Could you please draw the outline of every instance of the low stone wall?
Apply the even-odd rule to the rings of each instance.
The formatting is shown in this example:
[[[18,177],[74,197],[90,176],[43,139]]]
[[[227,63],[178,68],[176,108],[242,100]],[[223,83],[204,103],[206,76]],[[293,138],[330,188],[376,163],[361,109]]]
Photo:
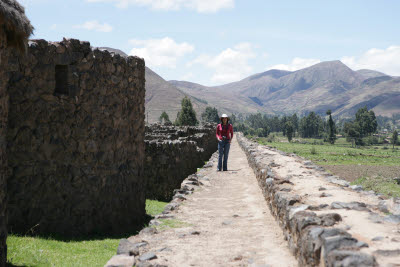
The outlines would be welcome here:
[[[237,138],[241,147],[245,152],[247,156],[249,164],[255,172],[257,179],[269,206],[271,212],[275,217],[283,230],[285,237],[288,241],[291,250],[297,258],[300,266],[377,266],[374,256],[358,251],[367,244],[356,239],[343,229],[333,227],[337,222],[342,220],[341,216],[336,213],[330,213],[319,215],[311,211],[309,206],[301,205],[301,197],[292,193],[288,186],[291,182],[276,175],[272,170],[272,164],[266,157],[267,151],[261,148],[258,144],[251,142],[240,134],[237,134]]]
[[[169,126],[153,125],[146,128],[146,157],[144,174],[146,178],[147,187],[146,194],[146,198],[168,201],[173,197],[173,190],[178,188],[184,179],[189,175],[196,172],[197,168],[202,167],[204,164],[217,149],[217,144],[214,125],[208,125],[201,127],[179,127]]]
[[[153,264],[148,261],[157,257],[153,252],[149,252],[149,243],[147,242],[149,235],[154,235],[158,233],[157,227],[163,224],[163,220],[173,219],[174,217],[173,213],[186,201],[188,195],[192,194],[205,183],[209,182],[209,178],[202,173],[204,169],[211,168],[218,163],[218,154],[216,151],[211,157],[206,165],[200,171],[190,175],[184,179],[178,188],[173,191],[173,199],[167,204],[162,212],[154,217],[150,222],[148,227],[141,230],[137,235],[129,237],[128,239],[121,239],[117,250],[117,254],[110,259],[105,265],[105,267],[122,266],[136,266],[140,267],[149,266],[157,266],[162,267],[165,265]]]
[[[143,59],[132,57],[125,58],[107,51],[92,50],[90,43],[71,39],[56,43],[39,40],[30,41],[26,58],[13,57],[9,64],[15,70],[10,73],[9,91],[10,97],[9,127],[7,139],[10,175],[8,182],[9,208],[9,230],[16,233],[57,233],[70,236],[86,234],[117,234],[131,232],[142,225],[145,217],[145,184],[143,169],[145,155],[144,134],[145,65]]]

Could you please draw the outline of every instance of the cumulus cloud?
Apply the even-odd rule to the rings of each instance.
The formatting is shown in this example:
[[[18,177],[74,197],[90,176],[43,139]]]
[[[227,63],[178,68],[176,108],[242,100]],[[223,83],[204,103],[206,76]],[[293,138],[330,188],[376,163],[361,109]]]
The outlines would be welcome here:
[[[308,67],[316,64],[322,62],[318,59],[310,59],[304,58],[296,57],[288,64],[280,64],[269,67],[268,69],[277,69],[281,70],[294,71]]]
[[[164,10],[170,10],[191,9],[201,13],[215,13],[221,9],[232,8],[234,7],[234,0],[85,0],[88,2],[107,2],[116,4],[117,7],[122,8],[126,8],[132,5],[149,7],[153,9]]]
[[[383,49],[372,48],[360,56],[359,57],[351,56],[344,57],[340,60],[346,65],[355,70],[362,69],[370,69],[379,71],[383,72],[387,74],[396,76],[400,75],[400,46],[390,46],[389,48]]]
[[[252,72],[253,68],[250,66],[249,61],[250,59],[255,57],[251,43],[240,43],[232,48],[228,48],[224,50],[220,53],[216,55],[210,55],[204,54],[199,56],[193,61],[188,64],[189,67],[196,64],[200,64],[215,71],[211,79],[212,82],[217,83],[224,83],[236,81],[246,77]]]
[[[129,41],[134,47],[129,54],[138,56],[144,58],[146,62],[146,65],[153,67],[165,67],[176,68],[177,60],[185,55],[194,51],[194,46],[186,42],[180,43],[175,42],[174,40],[168,37],[160,39],[153,39],[143,40],[133,39]]]
[[[94,21],[88,21],[80,25],[75,25],[75,28],[90,30],[101,32],[111,32],[113,29],[114,28],[110,25],[106,23],[100,23],[96,20],[92,20]]]

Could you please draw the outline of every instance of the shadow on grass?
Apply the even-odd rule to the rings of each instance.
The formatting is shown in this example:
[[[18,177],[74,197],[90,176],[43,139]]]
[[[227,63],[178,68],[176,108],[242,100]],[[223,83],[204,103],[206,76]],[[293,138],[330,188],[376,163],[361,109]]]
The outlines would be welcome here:
[[[138,234],[141,230],[147,227],[150,221],[153,217],[146,214],[145,219],[142,226],[134,228],[132,232],[124,233],[112,234],[96,233],[81,235],[72,236],[68,235],[68,236],[60,234],[50,234],[34,233],[34,231],[29,231],[26,233],[9,233],[9,235],[22,236],[30,236],[30,237],[46,239],[59,241],[64,242],[69,242],[73,241],[77,242],[86,241],[91,241],[109,239],[120,239],[127,238],[134,235]],[[9,266],[14,266],[13,264]]]

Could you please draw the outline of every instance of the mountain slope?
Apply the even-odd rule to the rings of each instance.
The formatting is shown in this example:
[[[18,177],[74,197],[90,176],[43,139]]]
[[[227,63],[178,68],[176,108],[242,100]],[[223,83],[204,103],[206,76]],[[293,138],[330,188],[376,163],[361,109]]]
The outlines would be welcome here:
[[[197,84],[185,82],[173,81],[173,84],[186,93],[200,97],[220,107],[213,99],[224,97],[227,104],[235,107],[236,113],[251,113],[255,110],[259,112],[282,114],[288,114],[296,112],[302,114],[313,111],[323,114],[330,108],[336,115],[345,116],[350,116],[354,114],[357,108],[363,105],[376,109],[377,114],[389,114],[395,112],[400,112],[400,105],[390,99],[397,99],[397,95],[400,91],[395,78],[376,71],[368,70],[354,71],[339,61],[324,62],[293,72],[273,70],[251,76],[240,81],[216,87],[207,87]]]
[[[184,93],[173,85],[169,83],[149,68],[145,67],[145,77],[146,81],[145,85],[146,89],[145,100],[146,120],[150,123],[157,122],[162,112],[166,111],[171,121],[175,121],[178,112],[181,107],[181,100],[186,96],[190,97],[198,118],[205,109],[207,105],[207,102]],[[124,57],[129,55],[118,49],[106,47],[97,47],[101,50],[106,50],[112,53],[116,53]]]
[[[358,70],[357,72],[367,79],[369,78],[373,78],[383,76],[389,76],[381,72],[373,70],[365,69],[360,69],[362,70]]]
[[[171,120],[175,120],[177,113],[180,109],[180,104],[183,97],[189,96],[199,119],[206,106],[216,107],[220,113],[240,113],[247,114],[259,112],[271,114],[290,114],[295,112],[302,114],[312,111],[325,115],[326,110],[331,109],[336,116],[348,117],[354,115],[358,108],[365,106],[374,110],[376,114],[389,116],[394,113],[400,113],[400,78],[390,76],[374,70],[365,70],[353,71],[340,61],[327,61],[293,72],[278,70],[271,70],[250,76],[240,81],[213,87],[209,87],[186,81],[166,81],[146,66],[146,114],[149,122],[156,122],[163,111],[167,112]],[[102,47],[100,49],[127,56],[123,51],[112,48]]]
[[[178,112],[181,108],[181,100],[186,96],[190,96],[192,104],[197,114],[197,118],[200,118],[201,113],[204,111],[208,103],[203,100],[191,95],[187,95],[172,84],[166,81],[152,70],[146,67],[145,78],[146,76],[146,116],[149,122],[156,122],[160,116],[163,111],[166,111],[171,121],[175,120]]]

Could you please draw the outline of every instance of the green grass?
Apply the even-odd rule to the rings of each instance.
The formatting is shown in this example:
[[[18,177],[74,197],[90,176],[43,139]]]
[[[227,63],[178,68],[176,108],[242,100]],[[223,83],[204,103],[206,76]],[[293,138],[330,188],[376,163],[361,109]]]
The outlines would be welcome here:
[[[103,266],[116,252],[120,238],[107,238],[95,240],[63,241],[45,237],[33,237],[27,236],[9,235],[7,239],[8,253],[7,258],[9,262],[16,266]],[[167,203],[153,200],[146,200],[146,214],[153,216],[162,212]],[[179,222],[167,222],[166,226],[173,225],[179,225]],[[127,237],[131,234],[127,233]]]
[[[157,226],[154,227],[160,230],[162,230],[170,228],[180,228],[192,226],[191,224],[175,219],[162,219],[160,220],[161,224]]]
[[[267,145],[289,153],[295,153],[298,155],[313,161],[318,164],[323,165],[352,165],[356,164],[378,166],[398,166],[400,162],[400,151],[389,149],[385,149],[381,146],[376,149],[374,147],[352,148],[339,139],[339,144],[332,145],[325,143],[324,145],[316,144],[306,144],[282,142],[267,142],[265,138],[259,138],[258,141],[261,144]]]
[[[146,200],[146,213],[151,216],[154,216],[161,213],[164,209],[167,204],[168,204],[167,202],[163,202],[155,200]]]
[[[372,190],[378,193],[380,193],[389,197],[400,197],[400,185],[399,185],[392,179],[386,179],[382,177],[373,177],[375,178],[368,177],[364,177],[358,179],[351,183],[351,184],[355,185],[359,185],[363,186],[364,190]]]
[[[44,238],[36,237],[26,237],[11,235],[7,239],[8,253],[7,257],[9,262],[17,266],[103,266],[116,252],[120,239],[110,239],[87,241],[71,241],[67,242]]]

